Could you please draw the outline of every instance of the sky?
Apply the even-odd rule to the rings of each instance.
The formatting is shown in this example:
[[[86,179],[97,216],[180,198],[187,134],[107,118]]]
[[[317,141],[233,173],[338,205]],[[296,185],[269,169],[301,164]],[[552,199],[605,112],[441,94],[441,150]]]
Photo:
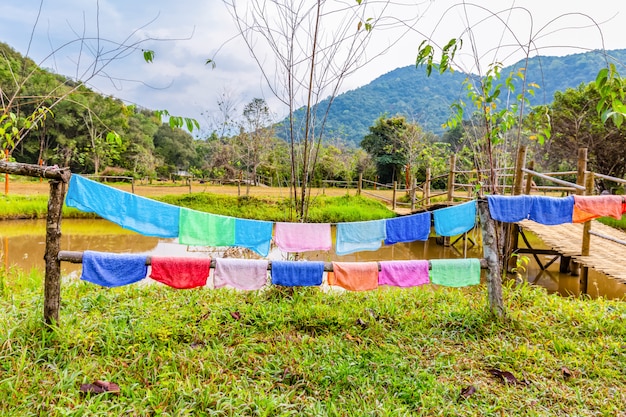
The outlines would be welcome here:
[[[240,115],[245,104],[257,97],[266,99],[278,120],[286,115],[286,108],[274,95],[255,60],[240,36],[231,14],[222,0],[98,0],[1,0],[0,39],[44,67],[64,75],[84,81],[95,90],[150,109],[167,110],[173,115],[196,118],[207,132],[219,117],[218,100],[225,95]],[[359,87],[396,68],[415,64],[418,46],[426,37],[443,46],[450,38],[462,36],[465,42],[457,55],[459,69],[475,72],[484,71],[488,64],[495,61],[510,65],[525,57],[520,45],[532,44],[531,55],[562,55],[594,49],[624,49],[626,45],[623,27],[626,22],[626,1],[620,0],[591,1],[587,0],[480,0],[462,2],[451,0],[397,0],[383,10],[380,1],[370,0],[363,17],[382,17],[371,33],[371,39],[362,57],[362,65],[343,81],[340,92]],[[271,64],[274,54],[257,38],[253,48],[271,80],[275,80]],[[354,4],[357,0],[325,0],[328,8]],[[154,62],[145,63],[141,49],[154,51]],[[341,25],[341,21],[331,16],[325,23],[331,30]],[[119,44],[135,45],[133,49],[117,49]],[[254,0],[235,0],[243,7]],[[211,58],[216,66],[205,63]],[[480,57],[477,68],[475,56]]]

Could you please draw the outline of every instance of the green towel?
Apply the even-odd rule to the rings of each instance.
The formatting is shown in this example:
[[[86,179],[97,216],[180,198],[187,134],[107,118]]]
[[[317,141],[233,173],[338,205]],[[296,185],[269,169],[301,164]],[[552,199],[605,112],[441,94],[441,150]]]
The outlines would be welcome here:
[[[187,245],[212,246],[233,246],[235,241],[235,218],[231,217],[196,211],[191,209],[181,208],[180,212],[179,227],[179,243]]]
[[[431,266],[430,275],[431,283],[439,285],[454,287],[460,287],[472,285],[476,285],[480,283],[480,261],[477,259],[439,259],[437,260],[431,260]]]

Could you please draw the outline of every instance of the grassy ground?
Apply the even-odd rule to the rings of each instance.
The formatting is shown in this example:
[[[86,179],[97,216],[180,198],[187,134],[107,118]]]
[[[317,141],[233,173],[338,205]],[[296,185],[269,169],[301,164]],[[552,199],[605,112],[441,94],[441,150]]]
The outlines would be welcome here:
[[[384,289],[363,293],[325,293],[312,288],[289,290],[272,287],[265,291],[243,293],[224,290],[174,290],[158,285],[135,285],[111,290],[78,281],[64,284],[60,327],[47,331],[40,321],[42,313],[41,278],[13,272],[3,275],[0,300],[0,416],[149,416],[366,416],[625,416],[626,392],[626,303],[550,296],[537,287],[506,288],[507,319],[495,321],[485,309],[486,287],[480,286],[463,289]],[[121,394],[81,395],[79,386],[102,379],[120,385]],[[504,383],[493,369],[510,372],[519,383]]]

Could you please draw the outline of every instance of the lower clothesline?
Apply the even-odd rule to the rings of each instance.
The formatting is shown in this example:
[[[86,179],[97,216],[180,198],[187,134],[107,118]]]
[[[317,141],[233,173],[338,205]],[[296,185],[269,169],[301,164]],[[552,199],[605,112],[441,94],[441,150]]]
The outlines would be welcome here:
[[[83,252],[77,251],[60,251],[58,255],[58,260],[60,261],[81,264],[83,256]],[[324,262],[324,272],[333,272],[333,262]],[[487,261],[484,259],[479,259],[481,269],[487,269]],[[146,265],[151,265],[152,261],[152,257],[147,255],[146,260]],[[211,268],[215,268],[217,260],[213,258],[211,261]],[[267,269],[271,271],[272,265],[272,261],[269,259]],[[377,262],[379,271],[381,270],[380,262]],[[432,269],[432,266],[429,260],[429,269]]]

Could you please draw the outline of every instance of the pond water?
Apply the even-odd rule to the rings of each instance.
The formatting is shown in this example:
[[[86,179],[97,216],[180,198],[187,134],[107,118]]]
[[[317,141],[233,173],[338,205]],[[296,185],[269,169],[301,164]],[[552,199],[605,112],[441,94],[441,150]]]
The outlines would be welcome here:
[[[80,251],[89,250],[119,253],[143,253],[158,256],[248,256],[245,252],[236,248],[222,249],[196,248],[178,244],[176,239],[166,239],[143,236],[125,229],[105,220],[93,219],[63,219],[61,249],[71,251]],[[18,220],[14,221],[0,221],[0,256],[5,267],[16,267],[28,272],[33,269],[44,270],[45,228],[45,220]],[[465,244],[461,238],[454,246],[443,246],[432,236],[428,241],[404,243],[383,247],[377,251],[356,253],[344,256],[338,256],[332,251],[309,252],[305,254],[306,259],[322,261],[361,261],[462,258]],[[545,287],[550,292],[565,295],[580,295],[579,277],[560,273],[558,260],[547,271],[542,271],[530,256],[531,262],[525,275],[529,282]],[[626,298],[626,284],[619,283],[599,273],[589,270],[588,293],[591,297]],[[480,231],[476,229],[468,232],[467,257],[482,258]],[[64,276],[79,276],[81,265],[62,262],[62,272]],[[274,248],[270,254],[270,259],[286,259],[287,255]],[[534,238],[533,247],[541,247],[540,243]]]

